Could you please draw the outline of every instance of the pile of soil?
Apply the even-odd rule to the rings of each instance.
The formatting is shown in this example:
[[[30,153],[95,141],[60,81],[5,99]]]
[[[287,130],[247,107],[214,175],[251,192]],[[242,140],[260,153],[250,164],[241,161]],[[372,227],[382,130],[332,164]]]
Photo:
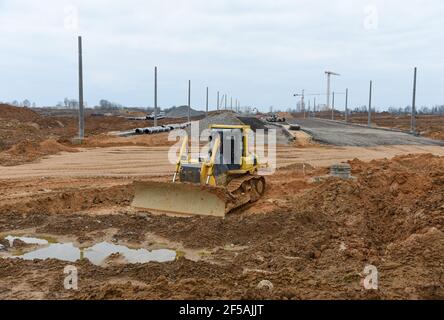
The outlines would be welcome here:
[[[357,181],[347,181],[331,179],[317,186],[315,191],[307,194],[293,205],[305,211],[318,211],[333,217],[339,218],[346,222],[347,228],[344,232],[365,236],[367,242],[371,242],[382,254],[389,243],[404,239],[415,233],[420,233],[428,228],[435,227],[444,231],[443,219],[444,215],[444,157],[435,156],[427,154],[396,157],[392,160],[376,160],[366,163],[356,159],[349,162],[352,168],[352,174],[358,177]]]
[[[18,120],[24,122],[32,122],[36,121],[41,118],[39,114],[28,108],[24,107],[18,107],[12,106],[5,104],[0,104],[0,117],[1,119],[10,120]]]
[[[10,149],[6,151],[0,153],[0,164],[4,166],[12,166],[20,164],[34,161],[41,158],[45,156],[56,154],[60,152],[76,152],[77,149],[64,145],[60,143],[53,139],[49,139],[38,142],[27,140],[22,141],[15,145]]]
[[[42,140],[43,136],[41,131],[37,124],[27,123],[23,123],[17,120],[7,120],[0,118],[0,152],[4,151],[9,149],[19,142],[24,141],[30,141],[37,142]]]
[[[40,114],[28,108],[17,107],[6,105],[0,105],[0,165],[11,166],[34,161],[44,156],[54,154],[61,151],[75,151],[70,147],[79,147],[72,145],[72,139],[78,135],[78,120],[73,110],[69,110],[72,116],[50,116],[51,112],[57,115],[62,111],[46,109]],[[85,118],[85,135],[87,142],[84,146],[94,146],[147,145],[151,142],[155,145],[169,145],[168,141],[163,136],[159,138],[139,138],[134,141],[127,139],[113,139],[118,141],[114,141],[105,134],[111,131],[124,131],[147,126],[153,126],[154,122],[150,120],[144,121],[136,121],[118,116],[111,116],[95,117],[89,114]],[[182,122],[187,119],[160,119],[159,125]]]
[[[166,115],[167,118],[171,118],[175,119],[182,118],[187,118],[188,116],[188,106],[181,106],[173,109],[169,112]],[[196,117],[200,116],[205,115],[205,112],[196,110],[195,111],[192,107],[190,112],[191,116],[192,117]]]
[[[299,147],[300,148],[304,148],[313,146],[318,145],[309,134],[303,131],[293,131],[292,134],[295,138],[295,146]]]
[[[199,127],[199,132],[201,133],[205,130],[209,128],[209,126],[214,124],[233,125],[241,125],[245,124],[232,112],[226,111],[223,111],[219,112],[214,112],[207,117],[197,122],[192,123],[197,123]],[[190,127],[186,130],[190,131]]]

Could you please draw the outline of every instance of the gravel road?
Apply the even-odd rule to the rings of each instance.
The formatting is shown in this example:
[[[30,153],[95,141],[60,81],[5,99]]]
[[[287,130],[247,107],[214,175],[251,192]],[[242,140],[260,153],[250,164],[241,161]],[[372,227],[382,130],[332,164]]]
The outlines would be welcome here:
[[[296,119],[288,122],[295,124],[299,124],[303,130],[310,134],[315,141],[325,144],[340,146],[358,146],[367,147],[385,145],[425,145],[444,146],[444,141],[433,140],[427,138],[417,137],[406,133],[349,125],[336,122],[332,122],[327,120],[309,119]]]

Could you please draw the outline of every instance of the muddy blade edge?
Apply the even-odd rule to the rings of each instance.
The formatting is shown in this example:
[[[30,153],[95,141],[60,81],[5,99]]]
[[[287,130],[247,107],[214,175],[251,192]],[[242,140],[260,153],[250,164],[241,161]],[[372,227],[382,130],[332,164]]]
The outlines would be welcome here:
[[[166,213],[224,217],[228,211],[227,202],[224,196],[224,190],[217,188],[203,186],[184,183],[170,183],[150,181],[134,181],[135,195],[132,204],[133,207],[141,209],[152,210],[157,212]]]

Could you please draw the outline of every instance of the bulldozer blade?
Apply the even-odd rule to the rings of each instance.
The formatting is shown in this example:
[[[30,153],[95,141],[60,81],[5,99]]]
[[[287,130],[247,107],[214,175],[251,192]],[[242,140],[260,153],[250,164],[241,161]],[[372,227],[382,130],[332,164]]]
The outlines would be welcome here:
[[[199,215],[224,217],[229,210],[227,195],[225,189],[218,187],[212,187],[197,185],[186,183],[170,183],[150,181],[134,181],[135,191],[135,195],[132,204],[134,208],[146,209],[164,213],[169,213],[191,215]]]

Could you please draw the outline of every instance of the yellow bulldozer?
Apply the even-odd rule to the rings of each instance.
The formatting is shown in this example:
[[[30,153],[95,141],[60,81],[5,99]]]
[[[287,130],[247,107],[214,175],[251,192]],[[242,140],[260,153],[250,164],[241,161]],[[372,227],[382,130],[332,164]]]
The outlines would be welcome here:
[[[265,180],[263,176],[258,175],[258,170],[267,165],[260,163],[256,155],[250,151],[250,147],[252,132],[250,126],[244,125],[210,125],[209,145],[207,157],[192,159],[188,148],[188,137],[184,137],[172,182],[141,181],[134,182],[135,188],[135,194],[132,206],[138,208],[165,213],[192,215],[205,215],[223,217],[231,211],[244,205],[257,201],[265,193]]]

